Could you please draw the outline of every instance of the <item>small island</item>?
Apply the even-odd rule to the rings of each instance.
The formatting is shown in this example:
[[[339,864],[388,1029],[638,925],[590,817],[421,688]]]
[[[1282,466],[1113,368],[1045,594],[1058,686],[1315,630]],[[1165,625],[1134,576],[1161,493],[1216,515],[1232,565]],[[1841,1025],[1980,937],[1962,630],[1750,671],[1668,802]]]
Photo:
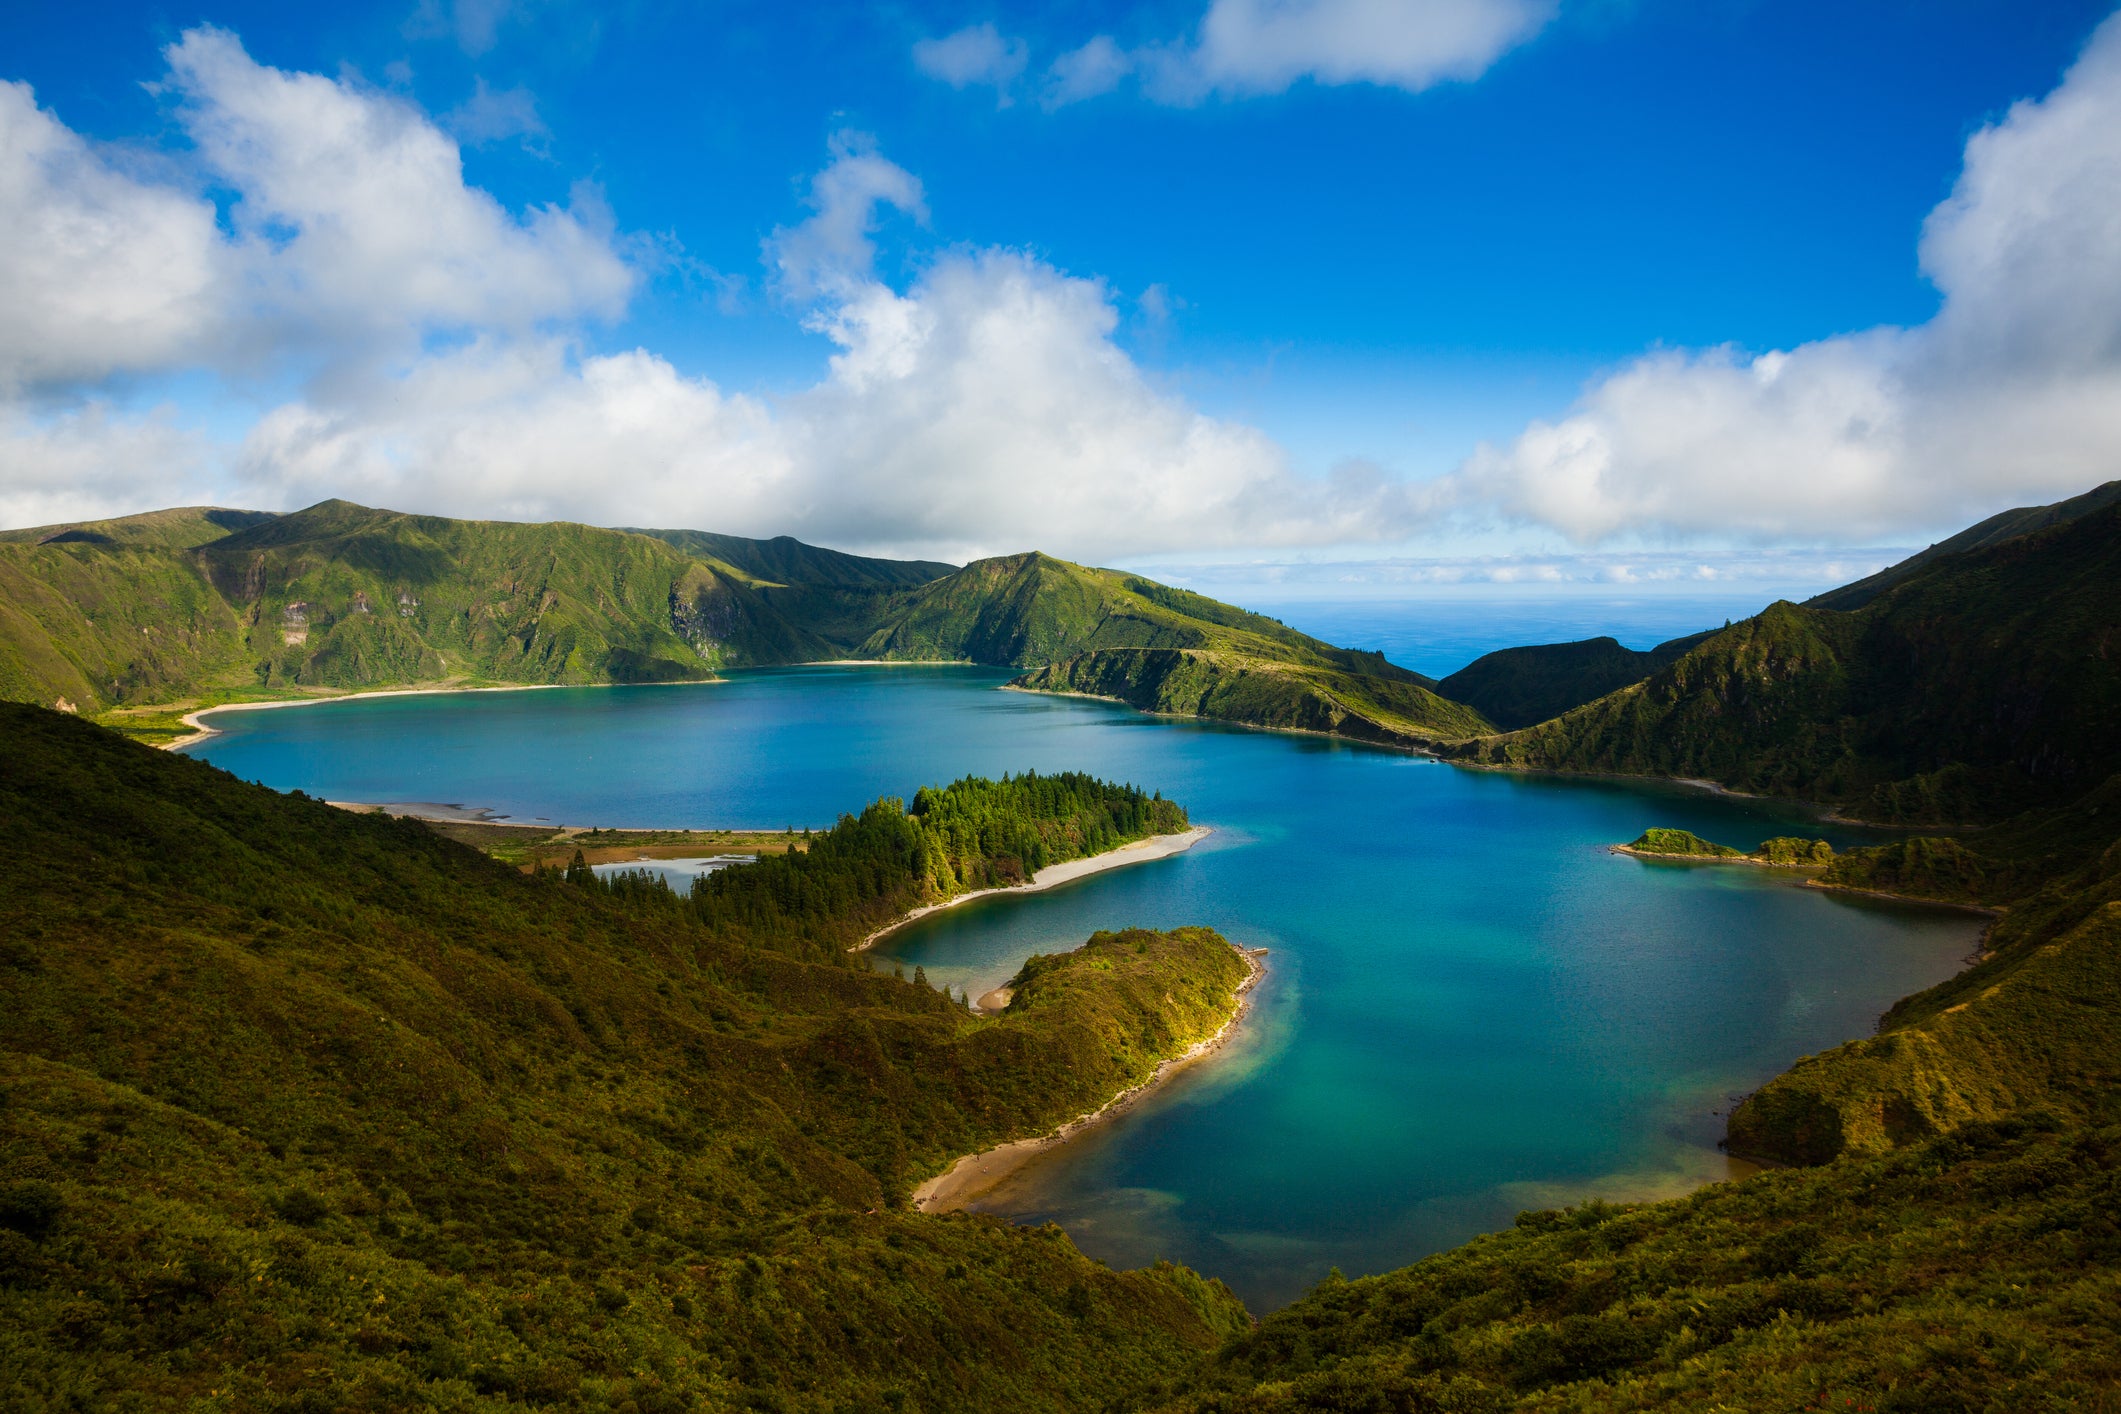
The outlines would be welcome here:
[[[1793,836],[1770,837],[1750,852],[1713,842],[1680,828],[1651,827],[1632,843],[1609,846],[1612,852],[1650,858],[1738,863],[1787,868],[1827,868],[1836,857],[1832,846],[1825,840]]]

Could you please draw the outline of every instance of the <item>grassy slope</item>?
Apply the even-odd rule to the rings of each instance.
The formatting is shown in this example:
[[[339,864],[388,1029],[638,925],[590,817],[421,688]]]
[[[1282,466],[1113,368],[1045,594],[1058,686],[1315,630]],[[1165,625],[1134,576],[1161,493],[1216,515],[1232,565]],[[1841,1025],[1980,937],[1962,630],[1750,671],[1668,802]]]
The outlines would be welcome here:
[[[1806,600],[1805,607],[1849,611],[1857,609],[1940,558],[1986,547],[2103,509],[2121,501],[2121,481],[2111,481],[2079,496],[2046,506],[2022,507],[2002,512],[1871,576]]]
[[[1489,726],[1478,714],[1436,695],[1430,680],[1387,663],[1381,656],[1334,648],[1262,616],[1117,571],[1090,569],[1035,553],[981,561],[905,597],[856,653],[862,657],[958,659],[1031,668],[1015,686],[1111,697],[1146,710],[1211,717],[1262,726],[1329,732],[1378,741],[1421,741],[1468,736]]]
[[[274,513],[213,507],[187,507],[161,510],[104,520],[0,531],[0,544],[77,543],[130,545],[177,550],[194,548],[274,518]]]
[[[634,532],[662,540],[687,554],[727,564],[757,580],[783,586],[806,585],[872,589],[899,589],[916,587],[951,574],[959,567],[941,562],[892,560],[861,556],[809,545],[784,535],[765,540],[691,530],[642,529]]]
[[[291,515],[265,518],[213,513],[248,525],[229,534],[194,512],[167,512],[103,524],[104,541],[0,544],[0,695],[49,703],[63,695],[87,712],[138,704],[441,682],[573,683],[700,679],[722,666],[831,656],[833,645],[788,620],[744,572],[639,535],[566,524],[522,525],[417,517],[328,502]],[[306,625],[282,617],[296,604],[305,605]]]
[[[344,687],[458,675],[508,682],[645,681],[702,677],[721,665],[814,655],[819,645],[756,600],[744,575],[727,567],[693,559],[647,537],[563,523],[527,525],[417,517],[329,502],[218,541],[201,552],[218,587],[253,616],[253,648],[271,655],[266,680]],[[297,651],[276,646],[284,607],[296,601],[309,603],[309,641]],[[358,612],[355,595],[364,594],[373,612]]]
[[[1059,967],[1077,978],[1068,1003],[986,1021],[911,983],[723,942],[602,892],[512,870],[410,823],[343,812],[242,784],[199,762],[144,750],[61,714],[0,706],[0,816],[15,841],[0,902],[0,1349],[16,1408],[93,1406],[124,1390],[143,1408],[175,1407],[220,1391],[222,1408],[442,1407],[1051,1409],[1104,1405],[1145,1380],[1169,1375],[1242,1316],[1227,1292],[1174,1269],[1118,1275],[1082,1258],[1056,1230],[906,1216],[893,1203],[953,1157],[1087,1109],[1226,1017],[1242,960],[1206,930],[1106,935]]]
[[[896,595],[953,573],[959,567],[939,562],[883,560],[814,547],[785,536],[763,541],[705,532],[649,530],[640,532],[666,541],[686,553],[716,559],[756,578],[758,594],[787,621],[799,625],[826,645],[815,657],[857,657],[857,651],[892,606]]]
[[[1939,559],[1852,614],[1780,604],[1705,641],[1663,672],[1546,724],[1471,744],[1462,755],[1487,764],[1707,778],[1736,789],[1831,802],[1865,818],[1911,824],[1991,821],[2075,799],[2121,767],[2121,591],[2121,504],[1984,549]]]
[[[285,516],[175,510],[82,528],[97,539],[41,544],[27,531],[0,545],[0,695],[17,700],[67,701],[147,740],[179,734],[175,711],[141,714],[143,707],[414,684],[630,682],[698,679],[722,667],[853,657],[958,661],[1052,669],[1043,686],[1119,697],[1145,707],[1391,741],[1456,739],[1489,729],[1478,714],[1434,694],[1434,683],[1369,654],[1334,648],[1267,618],[1154,582],[1029,554],[952,567],[851,556],[783,539],[760,541],[688,531],[621,532],[575,525],[466,522],[326,503]],[[1179,657],[1126,657],[1143,648],[1178,650]]]
[[[0,698],[53,703],[62,696],[84,711],[117,702],[162,700],[193,690],[201,680],[238,680],[245,669],[244,629],[237,615],[187,554],[126,544],[0,544]]]
[[[1638,1208],[1601,1205],[1521,1216],[1515,1228],[1382,1277],[1327,1284],[1232,1342],[1164,1406],[1172,1414],[1293,1414],[1297,1411],[1488,1413],[1499,1411],[1755,1410],[1982,1411],[2016,1414],[2121,1408],[2121,1154],[2121,1129],[2065,1131],[2016,1122],[1980,1127],[1891,1156],[1716,1185],[1683,1199]]]
[[[1712,635],[1712,631],[1671,640],[1645,652],[1628,649],[1610,636],[1569,643],[1503,649],[1485,655],[1436,684],[1439,692],[1450,699],[1470,705],[1507,731],[1543,722],[1649,676],[1676,661],[1698,643]]]

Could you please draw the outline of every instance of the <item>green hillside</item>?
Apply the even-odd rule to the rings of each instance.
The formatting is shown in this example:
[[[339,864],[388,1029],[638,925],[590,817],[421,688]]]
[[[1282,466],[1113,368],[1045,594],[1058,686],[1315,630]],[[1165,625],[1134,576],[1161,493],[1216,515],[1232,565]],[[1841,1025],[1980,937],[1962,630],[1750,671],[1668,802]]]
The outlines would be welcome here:
[[[1061,1409],[1104,1406],[1185,1364],[1244,1318],[1227,1291],[1173,1267],[1119,1274],[1083,1258],[1057,1230],[907,1213],[903,1194],[957,1156],[1092,1108],[1228,1018],[1245,962],[1208,930],[1106,934],[1045,967],[1036,995],[997,1020],[845,960],[808,961],[695,917],[667,893],[518,873],[410,822],[345,812],[244,784],[200,762],[139,747],[59,713],[0,705],[0,820],[13,840],[0,914],[0,1351],[10,1408]],[[1088,786],[966,785],[953,818],[1057,822],[1078,815]]]
[[[1385,1276],[1328,1283],[1236,1339],[1156,1407],[1168,1414],[1369,1414],[1375,1411],[1499,1414],[1503,1411],[2007,1411],[2018,1414],[2112,1409],[2121,1378],[2121,1225],[2121,1127],[2066,1131],[2033,1119],[1977,1126],[1890,1156],[1715,1185],[1684,1199],[1646,1206],[1597,1205],[1521,1215],[1513,1228]]]
[[[250,610],[260,682],[343,687],[466,676],[493,681],[542,683],[676,680],[703,677],[721,666],[819,656],[824,646],[757,600],[748,578],[730,567],[690,558],[648,537],[564,523],[520,524],[422,517],[327,502],[216,541],[197,553],[218,589]],[[307,618],[307,628],[290,628],[292,612]]]
[[[1519,647],[1490,652],[1437,683],[1438,693],[1473,707],[1506,731],[1542,722],[1648,677],[1672,663],[1715,632],[1709,631],[1668,641],[1648,651],[1630,650],[1609,636],[1569,643]]]
[[[0,544],[119,544],[178,550],[193,548],[273,519],[275,513],[212,507],[188,507],[149,512],[99,521],[75,522],[16,530],[0,530]]]
[[[1983,548],[2101,510],[2121,502],[2121,481],[2111,481],[2080,495],[2051,505],[2017,508],[1999,513],[1884,570],[1806,601],[1805,607],[1851,611],[1862,607],[1887,589],[1907,579],[1939,558]]]
[[[1067,692],[1113,699],[1146,711],[1217,719],[1261,727],[1337,735],[1381,744],[1425,747],[1486,732],[1491,725],[1472,709],[1403,679],[1354,674],[1302,662],[1222,650],[1192,649],[1103,649],[1085,653],[1020,676],[1011,685],[1028,690]]]
[[[693,530],[638,529],[633,532],[659,539],[694,557],[719,561],[757,580],[781,586],[814,586],[863,589],[899,589],[919,586],[953,573],[959,567],[942,562],[889,560],[855,555],[810,545],[785,535],[764,540]]]
[[[40,540],[21,533],[0,554],[0,695],[50,704],[64,698],[81,710],[421,684],[637,682],[704,678],[722,667],[836,656],[835,646],[785,617],[745,572],[640,535],[576,525],[471,522],[377,511],[334,500],[291,514],[165,512],[84,528],[83,536]]]
[[[649,889],[516,873],[409,822],[347,813],[243,784],[199,762],[142,749],[59,713],[0,706],[0,817],[18,842],[0,904],[0,1357],[17,1408],[816,1410],[1500,1411],[1743,1408],[2095,1410],[2121,1377],[2121,1128],[2100,1113],[2006,1112],[1659,1204],[1527,1213],[1511,1229],[1382,1277],[1329,1282],[1254,1328],[1221,1287],[1172,1266],[1118,1274],[1083,1258],[1059,1231],[899,1207],[912,1182],[964,1152],[1077,1111],[1222,1022],[1243,960],[1206,930],[1100,933],[1078,952],[1033,961],[1008,1012],[983,1019],[929,989],[743,937],[724,907]],[[961,841],[959,860],[1025,859],[1048,830],[1139,799],[1079,780],[1020,777],[916,797],[928,836]],[[2050,978],[2022,991],[2084,1034],[2050,1057],[2087,1098],[2114,1089],[2080,1009],[2112,986],[2058,992]],[[763,890],[786,900],[882,870],[917,887],[918,850],[897,870],[860,845],[874,810],[841,825],[846,849],[819,848],[816,886]],[[2069,900],[2031,875],[2055,920],[2117,907]],[[1992,973],[1964,985],[2008,996],[2022,984]]]
[[[1402,745],[1461,738],[1490,728],[1479,714],[1436,694],[1433,681],[1384,661],[1383,655],[1336,648],[1261,616],[1186,591],[1115,571],[1087,568],[1038,553],[983,560],[903,597],[854,655],[858,657],[959,660],[1029,668],[1012,687],[1105,696],[1150,711],[1207,717],[1264,727],[1316,731]]]
[[[1834,854],[1815,841],[1771,839],[1749,856],[1678,831],[1648,831],[1632,849],[1741,863],[1795,863],[1817,872],[1809,884],[1996,909],[1983,957],[1963,973],[1892,1007],[1875,1035],[1800,1061],[1732,1112],[1730,1150],[1790,1167],[1662,1203],[1522,1214],[1512,1229],[1375,1279],[1330,1282],[1236,1338],[1152,1406],[1168,1414],[1400,1411],[1807,1409],[2061,1411],[2113,1409],[2121,1377],[2121,857],[2121,774],[2115,774],[2115,510],[2096,510],[1923,564],[1853,614],[1784,605],[1706,640],[1656,676],[1542,726],[1475,744],[1467,755],[1491,762],[1697,775],[1899,815],[1947,809],[1994,823]]]
[[[1828,802],[1862,818],[1890,823],[1960,825],[2000,820],[2026,810],[2065,806],[2121,769],[2121,608],[2121,503],[1993,545],[1933,560],[1858,610],[1843,613],[1782,603],[1707,639],[1654,676],[1541,725],[1466,745],[1461,759],[1486,764],[1710,779],[1733,789]]]
[[[1654,1409],[2101,1410],[2121,1378],[2121,770],[2115,754],[2115,507],[1927,563],[1855,613],[1783,605],[1701,642],[1654,676],[1540,726],[1474,743],[1481,761],[1705,775],[1899,818],[1990,822],[1831,855],[1808,841],[1769,840],[1753,858],[1807,864],[1820,885],[1999,909],[1980,962],[1888,1012],[1878,1034],[1802,1061],[1733,1111],[1732,1150],[1792,1166],[1665,1203],[1522,1214],[1513,1228],[1383,1277],[1329,1282],[1254,1328],[1226,1290],[1176,1267],[1117,1274],[1083,1258],[1058,1230],[906,1212],[905,1194],[955,1156],[1080,1113],[1223,1023],[1244,961],[1206,929],[1100,933],[1075,952],[1035,961],[999,1018],[849,964],[845,947],[904,907],[1185,822],[1172,803],[1073,775],[966,782],[872,805],[793,855],[714,875],[685,898],[642,880],[516,873],[415,825],[280,796],[44,710],[0,705],[0,815],[20,842],[0,896],[0,1365],[21,1408],[271,1409],[1158,1410],[1169,1414]],[[1375,671],[1260,618],[1123,576],[1022,556],[884,595],[887,652],[1068,654],[1019,680],[1318,729],[1367,731],[1399,703],[1479,728],[1412,674]],[[261,524],[183,559],[216,595],[232,570],[305,587],[340,573],[405,574],[408,545],[508,570],[509,530],[468,551],[408,517],[380,526],[350,512],[289,537]],[[2,546],[85,591],[167,563],[167,551],[80,541]],[[107,606],[86,613],[113,659],[141,626]],[[1332,693],[1363,706],[1335,723],[1274,713]],[[558,575],[551,611],[597,601],[598,580]],[[1709,841],[1650,831],[1638,848],[1717,856]],[[750,572],[725,565],[715,581],[762,593]]]
[[[189,509],[0,537],[0,697],[77,708],[150,738],[178,735],[177,711],[207,703],[415,685],[568,684],[696,680],[725,668],[853,658],[964,662],[1052,671],[1018,686],[1095,693],[1156,710],[1411,744],[1483,733],[1491,724],[1379,655],[1335,648],[1262,616],[1148,580],[1026,553],[964,567],[858,557],[782,538],[761,541],[688,530],[618,531],[561,523],[474,522],[396,513],[331,501],[286,515]],[[1181,656],[1141,659],[1136,649],[1174,650]]]

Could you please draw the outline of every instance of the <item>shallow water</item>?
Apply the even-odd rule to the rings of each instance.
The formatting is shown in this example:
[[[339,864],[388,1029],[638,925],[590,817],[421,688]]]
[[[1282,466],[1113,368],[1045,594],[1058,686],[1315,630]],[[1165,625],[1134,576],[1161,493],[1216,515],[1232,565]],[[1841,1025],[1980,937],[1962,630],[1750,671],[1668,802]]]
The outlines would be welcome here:
[[[668,887],[680,894],[688,892],[696,879],[737,863],[749,862],[756,856],[746,855],[720,855],[664,859],[641,859],[608,863],[591,866],[592,873],[603,879],[622,874],[646,874],[660,879]]]
[[[1124,1267],[1167,1256],[1228,1280],[1259,1310],[1282,1304],[1336,1265],[1350,1275],[1383,1270],[1503,1224],[1524,1206],[1676,1192],[1727,1171],[1713,1147],[1730,1101],[1805,1054],[1865,1033],[1892,1000],[1952,973],[1977,940],[1977,919],[1804,891],[1764,869],[1644,862],[1605,850],[1655,823],[1735,845],[1799,829],[1850,844],[1860,833],[1811,823],[1800,810],[1669,786],[1478,773],[1349,743],[1146,717],[1105,703],[995,691],[1005,673],[965,668],[817,668],[742,672],[723,684],[380,699],[214,718],[228,733],[191,749],[242,776],[339,800],[444,800],[585,826],[818,827],[869,799],[972,773],[1079,768],[1174,795],[1217,832],[1187,854],[1099,874],[1045,893],[973,901],[896,932],[871,958],[976,996],[1009,978],[1027,953],[1072,947],[1097,928],[1209,923],[1245,945],[1270,947],[1270,975],[1236,1044],[1116,1121],[1038,1160],[982,1204],[1023,1219],[1058,1219],[1088,1252]]]

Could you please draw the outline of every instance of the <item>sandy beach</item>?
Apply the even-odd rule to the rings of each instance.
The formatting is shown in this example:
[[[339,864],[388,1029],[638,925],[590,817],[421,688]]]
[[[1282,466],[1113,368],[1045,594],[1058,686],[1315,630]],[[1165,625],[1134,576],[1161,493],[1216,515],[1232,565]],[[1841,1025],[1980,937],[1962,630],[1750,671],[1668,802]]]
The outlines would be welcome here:
[[[1197,826],[1179,834],[1157,836],[1123,845],[1095,856],[1052,865],[1038,871],[1027,885],[971,891],[943,902],[913,909],[888,925],[868,935],[849,951],[865,950],[884,937],[929,914],[980,898],[1003,894],[1016,895],[1041,891],[1110,869],[1173,856],[1187,850],[1211,833],[1210,827]]]
[[[679,682],[642,684],[596,683],[497,684],[471,687],[438,687],[385,689],[321,696],[224,704],[201,708],[183,715],[179,720],[193,728],[192,734],[164,744],[160,749],[175,750],[221,734],[202,720],[206,716],[226,712],[286,709],[364,699],[497,692],[517,692],[584,687],[645,686],[693,686],[717,682],[721,679],[698,679]]]
[[[1248,963],[1248,973],[1233,995],[1237,1004],[1229,1019],[1213,1035],[1159,1064],[1147,1079],[1119,1093],[1097,1109],[1069,1121],[1047,1135],[1012,1141],[956,1160],[949,1169],[919,1185],[910,1197],[915,1209],[928,1214],[960,1209],[991,1189],[1037,1155],[1066,1142],[1131,1105],[1186,1068],[1214,1054],[1225,1045],[1250,1008],[1250,994],[1264,975],[1266,949],[1249,949],[1233,944]]]

